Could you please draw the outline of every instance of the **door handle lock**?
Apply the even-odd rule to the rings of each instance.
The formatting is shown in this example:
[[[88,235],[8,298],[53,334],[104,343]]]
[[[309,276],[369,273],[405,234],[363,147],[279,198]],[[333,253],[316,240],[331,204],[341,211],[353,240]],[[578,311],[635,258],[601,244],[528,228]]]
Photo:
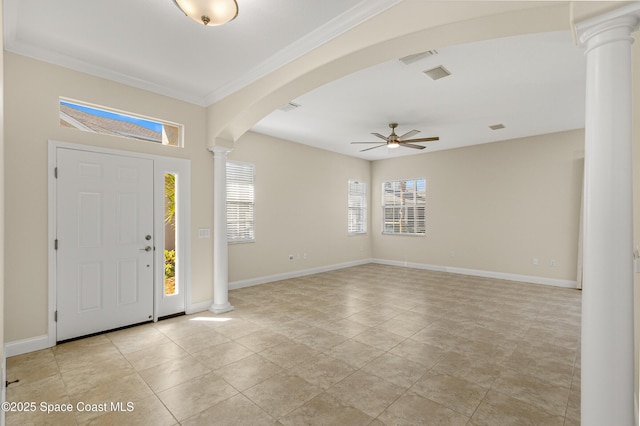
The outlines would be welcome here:
[[[153,249],[152,248],[151,246],[147,246],[142,249],[139,250],[149,252]]]
[[[152,236],[150,235],[146,235],[145,237],[145,241],[146,240],[148,241],[152,239]]]

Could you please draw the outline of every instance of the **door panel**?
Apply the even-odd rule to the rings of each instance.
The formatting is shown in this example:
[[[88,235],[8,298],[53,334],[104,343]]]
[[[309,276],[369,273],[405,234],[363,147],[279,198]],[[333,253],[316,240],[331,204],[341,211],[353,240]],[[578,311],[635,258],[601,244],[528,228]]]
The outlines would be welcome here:
[[[57,308],[58,312],[57,337],[59,341],[149,320],[153,318],[153,249],[146,251],[145,246],[153,247],[153,160],[59,148],[57,152],[56,208],[58,249],[56,255]]]

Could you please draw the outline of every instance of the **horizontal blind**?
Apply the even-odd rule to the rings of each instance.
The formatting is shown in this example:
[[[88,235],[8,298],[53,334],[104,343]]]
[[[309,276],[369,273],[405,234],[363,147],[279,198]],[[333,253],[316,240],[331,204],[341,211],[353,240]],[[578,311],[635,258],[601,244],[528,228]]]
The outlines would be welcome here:
[[[425,217],[426,197],[426,179],[409,179],[407,180],[396,180],[383,182],[383,192],[382,196],[383,204],[383,233],[394,234],[424,235],[426,231]]]
[[[227,204],[227,234],[228,242],[250,242],[254,240],[254,165],[245,163],[231,162],[227,162],[226,174]]]
[[[348,234],[357,234],[366,233],[367,227],[367,211],[366,188],[366,183],[355,180],[348,180]]]

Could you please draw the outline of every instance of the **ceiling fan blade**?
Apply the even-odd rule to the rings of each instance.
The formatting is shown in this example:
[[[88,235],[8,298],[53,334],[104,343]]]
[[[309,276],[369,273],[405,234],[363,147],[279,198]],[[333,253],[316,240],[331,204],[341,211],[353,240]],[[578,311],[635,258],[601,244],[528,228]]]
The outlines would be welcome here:
[[[380,145],[369,148],[367,148],[359,151],[362,152],[370,150],[384,146],[386,146],[386,142],[385,144],[380,144]]]
[[[400,146],[405,147],[416,149],[422,149],[426,148],[424,146],[416,145],[410,143],[406,143],[402,142],[401,141]]]
[[[401,142],[410,142],[408,143],[415,142],[423,142],[438,141],[439,139],[439,137],[431,137],[429,138],[420,138],[404,140]]]
[[[373,135],[385,141],[387,141],[387,137],[382,135],[378,133],[370,133]]]
[[[351,142],[351,144],[380,144],[380,142],[364,142],[359,141],[355,142]]]
[[[409,138],[421,132],[418,130],[412,130],[400,136],[399,137],[400,141],[405,140],[405,138]]]

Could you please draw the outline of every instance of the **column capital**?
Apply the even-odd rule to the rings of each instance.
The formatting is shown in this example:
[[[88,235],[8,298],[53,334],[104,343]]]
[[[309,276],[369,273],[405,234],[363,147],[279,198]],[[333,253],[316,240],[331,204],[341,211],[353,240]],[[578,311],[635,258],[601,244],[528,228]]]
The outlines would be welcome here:
[[[223,137],[216,137],[211,141],[212,143],[207,143],[207,148],[212,151],[217,148],[225,148],[229,150],[231,150],[234,148],[235,144],[234,140]]]
[[[583,47],[591,49],[607,43],[622,40],[626,40],[632,43],[634,39],[629,35],[638,29],[640,22],[640,3],[636,2],[631,4],[608,12],[575,24],[575,28],[578,44]],[[598,38],[603,34],[616,29],[622,30],[607,37]]]
[[[212,146],[214,147],[209,147],[208,150],[215,156],[213,157],[222,156],[226,156],[230,151],[231,153],[232,149],[224,146]]]

